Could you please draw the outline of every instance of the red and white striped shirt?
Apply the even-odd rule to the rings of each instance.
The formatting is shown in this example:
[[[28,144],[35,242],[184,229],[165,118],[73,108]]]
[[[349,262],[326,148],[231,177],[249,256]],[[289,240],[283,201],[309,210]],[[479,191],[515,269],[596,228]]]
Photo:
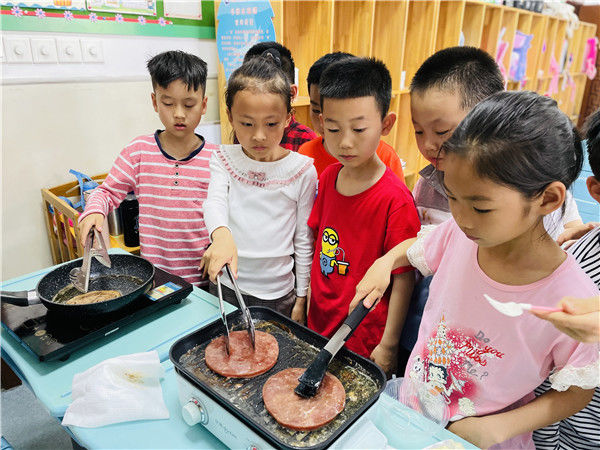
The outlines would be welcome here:
[[[100,213],[106,216],[110,210],[118,207],[127,194],[133,190],[139,200],[139,222],[140,254],[158,267],[183,278],[188,282],[198,285],[206,284],[198,268],[202,256],[209,243],[208,231],[205,225],[203,204],[206,198],[210,179],[209,162],[213,150],[219,147],[205,142],[185,160],[172,159],[160,147],[158,133],[137,137],[121,151],[105,181],[91,194],[80,220],[91,213]]]

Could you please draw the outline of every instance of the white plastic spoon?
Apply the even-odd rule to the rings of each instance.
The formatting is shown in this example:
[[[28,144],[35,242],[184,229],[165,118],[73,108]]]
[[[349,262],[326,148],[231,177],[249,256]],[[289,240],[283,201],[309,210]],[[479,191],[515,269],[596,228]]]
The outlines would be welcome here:
[[[502,302],[495,300],[486,294],[483,295],[489,303],[497,310],[502,313],[508,316],[513,317],[520,316],[524,311],[529,310],[534,310],[544,312],[560,312],[564,311],[560,308],[555,308],[540,306],[533,305],[525,303],[509,302]]]

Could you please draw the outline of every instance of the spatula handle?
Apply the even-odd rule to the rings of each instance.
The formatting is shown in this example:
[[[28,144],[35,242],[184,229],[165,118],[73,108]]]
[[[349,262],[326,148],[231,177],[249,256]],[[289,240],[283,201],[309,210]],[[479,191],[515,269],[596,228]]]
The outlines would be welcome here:
[[[365,317],[370,310],[369,308],[365,307],[362,300],[358,305],[350,314],[343,323],[349,326],[351,330],[349,334],[345,338],[344,340],[347,340],[355,330]]]

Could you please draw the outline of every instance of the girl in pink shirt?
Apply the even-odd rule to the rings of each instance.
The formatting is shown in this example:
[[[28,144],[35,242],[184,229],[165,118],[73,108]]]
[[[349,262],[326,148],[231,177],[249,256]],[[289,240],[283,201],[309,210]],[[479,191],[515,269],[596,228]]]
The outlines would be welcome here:
[[[367,297],[367,304],[378,297],[392,269],[410,263],[426,275],[434,274],[417,341],[408,362],[405,377],[424,383],[446,401],[451,422],[450,430],[482,448],[535,448],[530,434],[533,430],[570,416],[586,406],[600,382],[598,345],[580,343],[561,333],[550,324],[530,314],[513,317],[503,316],[484,299],[484,293],[502,302],[521,302],[552,307],[565,295],[587,297],[599,294],[596,286],[579,267],[571,255],[567,255],[546,232],[542,217],[563,206],[566,191],[581,170],[583,154],[579,137],[568,118],[559,111],[554,100],[529,92],[502,92],[491,96],[475,107],[461,123],[441,151],[445,187],[453,218],[429,232],[424,228],[417,238],[403,242],[377,261],[369,270],[357,288],[357,298]],[[549,374],[553,389],[536,399],[532,392]]]

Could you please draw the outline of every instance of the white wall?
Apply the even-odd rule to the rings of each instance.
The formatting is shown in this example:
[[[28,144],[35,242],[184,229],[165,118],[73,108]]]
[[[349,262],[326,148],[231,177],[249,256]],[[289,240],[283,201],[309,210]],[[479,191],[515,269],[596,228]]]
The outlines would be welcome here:
[[[2,111],[2,210],[0,256],[2,260],[1,281],[52,265],[50,249],[45,227],[40,188],[59,185],[75,179],[68,172],[71,168],[93,175],[108,171],[119,151],[135,136],[152,132],[162,126],[150,103],[151,86],[145,67],[146,59],[164,50],[177,49],[195,53],[208,62],[211,79],[208,84],[209,110],[201,125],[205,136],[218,137],[218,101],[216,91],[216,42],[209,40],[143,37],[97,37],[102,40],[105,62],[98,64],[3,64],[1,93]],[[59,33],[9,33],[21,36],[59,36]]]

